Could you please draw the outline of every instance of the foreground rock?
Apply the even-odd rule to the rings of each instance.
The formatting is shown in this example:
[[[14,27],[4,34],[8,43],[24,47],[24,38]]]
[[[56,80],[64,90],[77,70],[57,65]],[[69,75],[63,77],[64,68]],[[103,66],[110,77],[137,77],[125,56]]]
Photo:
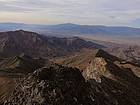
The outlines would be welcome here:
[[[140,78],[134,75],[132,71],[130,70],[123,69],[119,67],[114,64],[107,62],[104,61],[103,64],[105,64],[106,68],[106,70],[110,70],[109,72],[112,76],[112,78],[108,77],[105,77],[104,74],[99,74],[101,79],[100,82],[96,81],[97,80],[91,77],[93,76],[89,77],[86,81],[83,77],[82,74],[78,69],[74,68],[70,68],[57,65],[54,65],[49,67],[36,70],[35,72],[27,76],[15,90],[7,102],[5,102],[5,105],[139,105],[140,103]],[[101,59],[97,59],[98,61],[103,60]]]
[[[88,89],[88,85],[86,84],[82,75],[78,69],[69,68],[65,68],[61,66],[54,66],[56,67],[43,68],[34,72],[34,73],[30,75],[22,81],[20,85],[16,89],[13,93],[13,94],[9,100],[6,104],[11,105],[53,105],[63,105],[78,104],[76,105],[84,104],[84,105],[93,103],[90,97]]]
[[[23,55],[19,57],[18,56],[12,57],[5,59],[4,58],[1,62],[0,60],[0,101],[4,101],[8,99],[12,92],[15,88],[16,86],[17,88],[18,84],[22,78],[23,78],[30,73],[34,72],[35,70],[43,67],[50,64],[48,60],[47,59],[39,58],[32,58],[26,55]]]

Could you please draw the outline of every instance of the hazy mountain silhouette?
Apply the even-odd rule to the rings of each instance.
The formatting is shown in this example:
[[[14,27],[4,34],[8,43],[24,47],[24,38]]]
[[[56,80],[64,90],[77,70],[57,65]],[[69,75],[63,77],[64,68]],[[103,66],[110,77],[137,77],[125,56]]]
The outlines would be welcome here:
[[[0,31],[14,30],[19,29],[23,29],[27,30],[34,31],[46,34],[46,33],[59,34],[71,34],[69,35],[75,34],[73,35],[78,34],[86,34],[103,35],[113,35],[134,36],[140,36],[140,28],[135,28],[119,26],[117,27],[118,26],[113,27],[109,26],[93,25],[80,25],[68,23],[64,24],[52,25],[36,25],[30,24],[14,23],[0,23]]]

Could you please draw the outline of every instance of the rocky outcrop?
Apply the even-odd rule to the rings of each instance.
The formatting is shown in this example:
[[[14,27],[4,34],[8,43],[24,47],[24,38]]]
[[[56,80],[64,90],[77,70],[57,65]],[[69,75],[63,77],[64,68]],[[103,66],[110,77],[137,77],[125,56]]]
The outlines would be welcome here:
[[[111,75],[111,74],[106,68],[107,62],[105,61],[106,60],[101,57],[96,57],[95,59],[94,57],[94,62],[91,62],[90,60],[89,64],[88,64],[86,69],[83,73],[83,74],[85,78],[85,79],[89,80],[90,79],[95,79],[96,81],[101,83],[101,79],[100,76],[103,75],[107,77],[110,77]]]
[[[69,67],[65,67],[58,65],[52,65],[52,66],[36,70],[34,73],[30,74],[25,78],[23,79],[19,85],[13,92],[13,93],[9,99],[4,105],[73,105],[126,105],[139,105],[140,103],[140,78],[134,75],[134,74],[131,70],[123,68],[121,68],[111,62],[108,62],[101,58],[97,58],[96,61],[101,64],[94,64],[96,65],[92,67],[97,69],[99,70],[97,74],[99,73],[98,77],[91,75],[87,75],[86,81],[83,77],[82,74],[79,69]],[[112,76],[112,78],[108,78],[106,74],[107,69]]]
[[[44,68],[37,70],[32,74],[31,74],[22,81],[21,82],[21,83],[15,90],[10,98],[5,104],[6,105],[73,105],[71,104],[78,105],[89,105],[93,104],[92,100],[90,97],[88,89],[88,86],[84,80],[79,70],[75,68],[70,68],[54,65],[56,66],[45,68]]]

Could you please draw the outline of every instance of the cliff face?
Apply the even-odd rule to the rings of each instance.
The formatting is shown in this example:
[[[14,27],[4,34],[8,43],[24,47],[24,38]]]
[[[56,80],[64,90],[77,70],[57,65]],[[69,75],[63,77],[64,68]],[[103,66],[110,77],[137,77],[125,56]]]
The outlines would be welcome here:
[[[94,71],[96,67],[99,71],[93,75],[95,75],[95,77],[87,74],[93,73],[92,69],[86,74],[87,78],[83,77],[81,71],[75,68],[73,68],[65,67],[57,65],[52,65],[52,66],[36,70],[35,72],[30,74],[25,78],[23,79],[19,85],[13,92],[13,93],[7,102],[5,102],[5,105],[33,105],[31,104],[38,105],[73,105],[71,104],[78,105],[131,105],[139,105],[140,103],[140,78],[134,75],[134,73],[130,70],[124,69],[126,68],[121,68],[111,62],[106,61],[101,58],[97,58],[98,63],[102,63],[100,64],[94,64],[96,65],[92,67]],[[110,74],[109,76],[106,74]]]

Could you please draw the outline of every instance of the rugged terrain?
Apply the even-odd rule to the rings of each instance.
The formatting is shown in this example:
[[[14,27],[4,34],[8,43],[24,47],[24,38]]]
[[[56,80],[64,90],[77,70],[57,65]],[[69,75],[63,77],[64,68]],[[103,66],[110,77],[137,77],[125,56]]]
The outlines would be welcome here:
[[[104,46],[88,41],[75,37],[66,38],[54,37],[47,37],[33,32],[29,32],[21,30],[14,31],[4,32],[0,33],[0,72],[0,104],[3,105],[73,105],[71,104],[78,105],[140,105],[140,70],[139,63],[133,60],[127,61],[123,59],[123,57],[120,58],[110,54],[99,48],[105,48]],[[139,58],[139,53],[135,54],[134,48],[132,48],[125,52],[130,56],[137,58]],[[29,56],[25,55],[28,54]]]
[[[73,67],[77,67],[78,68],[82,71],[84,71],[86,69],[89,62],[96,62],[94,61],[96,57],[101,57],[107,60],[112,62],[117,65],[121,67],[127,68],[131,68],[132,70],[135,74],[136,75],[139,77],[140,77],[140,69],[139,64],[138,64],[135,62],[130,62],[128,61],[123,59],[123,57],[119,58],[106,52],[106,51],[100,49],[90,50],[92,49],[88,50],[90,49],[85,49],[81,51],[81,52],[73,54],[74,55],[71,55],[63,57],[59,57],[50,59],[50,61],[57,63],[61,65]]]
[[[20,30],[16,31],[2,32],[0,34],[0,53],[1,57],[19,56],[20,55],[25,54],[31,56],[41,56],[46,57],[62,56],[75,52],[79,51],[85,48],[103,48],[104,46],[88,41],[86,41],[77,37],[63,38],[57,37],[45,36],[37,34],[37,33]],[[10,54],[9,52],[10,50]]]
[[[35,72],[30,74],[22,80],[20,84],[13,92],[8,101],[5,102],[5,105],[28,105],[32,104],[37,105],[72,105],[70,104],[79,105],[132,105],[139,105],[140,103],[140,84],[139,86],[140,78],[136,76],[135,76],[131,69],[126,69],[122,67],[120,67],[109,61],[101,57],[96,57],[94,61],[95,61],[94,66],[91,61],[84,72],[86,72],[82,77],[82,73],[78,69],[69,67],[65,67],[58,65],[53,65],[40,69],[36,70]]]
[[[131,46],[121,47],[122,46],[118,47],[110,48],[107,49],[108,51],[109,52],[116,56],[120,57],[121,58],[122,58],[127,61],[131,61],[136,63],[140,63],[140,46]]]
[[[13,91],[16,86],[18,86],[19,80],[25,76],[29,73],[34,72],[34,70],[38,69],[39,68],[46,66],[44,65],[49,65],[49,61],[45,59],[39,58],[33,59],[30,57],[26,55],[23,55],[19,57],[18,56],[7,58],[1,61],[0,64],[0,101],[3,101],[8,99],[12,91]]]
[[[121,62],[123,60],[121,59],[116,57],[112,55],[111,55],[105,51],[100,49],[94,49],[96,50],[92,49],[85,49],[80,52],[69,56],[61,57],[53,58],[49,60],[56,63],[60,63],[58,64],[67,66],[76,67],[82,70],[85,70],[87,65],[89,62],[93,62],[96,56],[97,57],[102,57],[109,60],[113,62],[117,61]]]

